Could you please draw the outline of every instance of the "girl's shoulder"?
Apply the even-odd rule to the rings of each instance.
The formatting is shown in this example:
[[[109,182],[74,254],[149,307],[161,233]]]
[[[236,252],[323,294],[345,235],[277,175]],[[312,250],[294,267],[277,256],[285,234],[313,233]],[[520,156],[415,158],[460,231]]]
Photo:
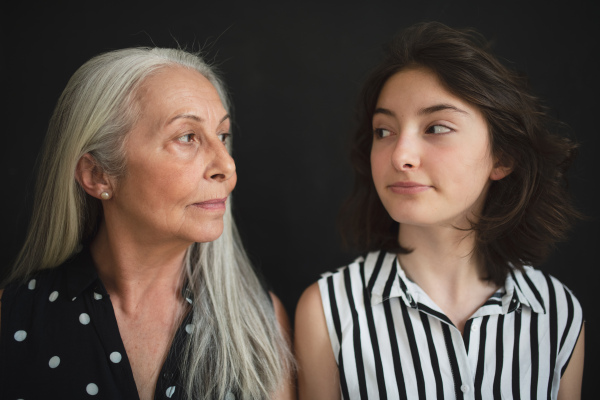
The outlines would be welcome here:
[[[515,269],[511,270],[506,281],[506,289],[513,287],[516,292],[527,302],[528,302],[533,310],[545,314],[549,313],[554,314],[563,309],[569,310],[569,313],[582,314],[582,308],[575,294],[565,285],[558,279],[546,272],[532,267],[525,266],[522,271]]]

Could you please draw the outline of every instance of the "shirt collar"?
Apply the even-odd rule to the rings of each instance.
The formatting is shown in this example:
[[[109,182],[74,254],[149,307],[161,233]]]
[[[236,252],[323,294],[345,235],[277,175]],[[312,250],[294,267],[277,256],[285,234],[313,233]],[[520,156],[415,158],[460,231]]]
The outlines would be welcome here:
[[[527,306],[537,313],[544,314],[546,313],[546,308],[543,299],[529,278],[527,272],[533,268],[525,266],[523,271],[512,268],[507,277],[505,285],[506,292],[516,299],[521,304]]]
[[[80,246],[77,252],[69,259],[65,262],[64,266],[66,275],[67,287],[67,294],[69,298],[73,300],[79,296],[86,290],[91,287],[100,294],[105,295],[106,291],[100,281],[88,246]]]
[[[428,307],[438,309],[420,287],[414,282],[407,278],[395,254],[383,252],[371,252],[364,258],[365,271],[380,268],[379,276],[388,276],[395,272],[395,278],[390,286],[381,280],[366,289],[370,289],[371,303],[374,306],[394,297],[400,297],[407,307],[418,308],[421,303]],[[512,268],[506,279],[504,287],[487,301],[480,310],[486,314],[495,313],[506,314],[520,308],[522,306],[526,306],[536,313],[546,313],[542,298],[535,296],[534,292],[521,289],[519,281],[527,279],[521,271]],[[377,267],[377,263],[381,263],[381,267]]]

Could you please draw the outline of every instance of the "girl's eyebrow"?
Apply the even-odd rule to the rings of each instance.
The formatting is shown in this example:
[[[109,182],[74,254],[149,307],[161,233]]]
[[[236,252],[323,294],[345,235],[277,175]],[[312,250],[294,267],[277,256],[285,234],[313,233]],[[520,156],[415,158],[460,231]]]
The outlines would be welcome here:
[[[424,108],[420,109],[417,114],[420,115],[426,115],[434,113],[439,111],[443,111],[447,110],[462,113],[468,115],[470,115],[467,111],[463,110],[452,105],[443,103],[444,104],[438,104]]]
[[[444,104],[438,104],[423,108],[418,111],[416,115],[428,115],[439,111],[443,111],[447,110],[462,113],[467,115],[471,115],[468,112],[455,106],[448,104],[442,103]],[[381,114],[390,116],[394,117],[396,116],[394,112],[388,109],[384,108],[376,108],[373,113],[373,115]]]
[[[386,115],[390,116],[395,117],[395,113],[392,111],[388,109],[382,108],[376,108],[373,113],[373,115],[380,114]]]

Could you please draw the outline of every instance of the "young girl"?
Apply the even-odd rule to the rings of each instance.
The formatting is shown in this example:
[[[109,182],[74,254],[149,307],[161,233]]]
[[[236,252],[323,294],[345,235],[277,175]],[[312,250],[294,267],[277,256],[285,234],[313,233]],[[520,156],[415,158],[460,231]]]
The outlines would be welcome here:
[[[409,28],[393,42],[383,63],[373,72],[364,87],[360,103],[361,123],[354,141],[353,161],[357,176],[355,191],[347,209],[350,213],[347,231],[368,254],[336,272],[327,274],[303,293],[296,312],[296,352],[299,364],[299,393],[301,399],[420,399],[580,398],[584,333],[581,307],[572,293],[555,278],[528,266],[542,263],[553,243],[563,237],[571,219],[577,215],[568,200],[563,180],[575,146],[568,140],[554,134],[540,104],[527,91],[521,79],[490,55],[473,32],[455,30],[438,23],[426,23]]]

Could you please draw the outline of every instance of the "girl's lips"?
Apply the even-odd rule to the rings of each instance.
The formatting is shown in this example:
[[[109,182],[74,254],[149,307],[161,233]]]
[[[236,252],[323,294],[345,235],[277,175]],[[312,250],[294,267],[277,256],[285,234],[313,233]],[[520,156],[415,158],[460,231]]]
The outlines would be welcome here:
[[[388,187],[393,193],[400,194],[414,194],[422,192],[432,188],[432,186],[426,185],[421,184],[416,182],[412,182],[397,182],[390,185]]]

